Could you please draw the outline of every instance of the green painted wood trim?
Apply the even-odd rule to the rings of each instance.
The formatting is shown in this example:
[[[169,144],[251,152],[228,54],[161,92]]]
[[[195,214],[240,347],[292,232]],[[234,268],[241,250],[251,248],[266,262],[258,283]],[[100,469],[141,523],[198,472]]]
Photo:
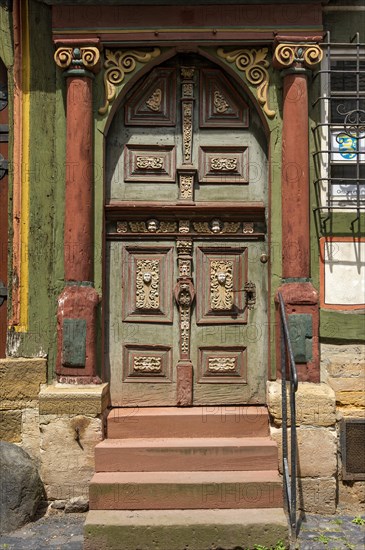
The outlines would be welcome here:
[[[323,340],[340,341],[365,342],[365,313],[354,313],[321,309],[320,312],[320,338]]]
[[[0,5],[0,33],[1,37],[0,44],[0,57],[8,70],[13,65],[14,61],[13,49],[12,42],[12,14],[9,10],[5,8],[5,5]]]

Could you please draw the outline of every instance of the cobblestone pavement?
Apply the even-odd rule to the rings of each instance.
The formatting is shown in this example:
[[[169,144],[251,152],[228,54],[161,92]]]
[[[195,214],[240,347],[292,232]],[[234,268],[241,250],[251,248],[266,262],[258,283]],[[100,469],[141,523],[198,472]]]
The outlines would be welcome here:
[[[12,533],[0,537],[0,550],[82,550],[83,538],[83,525],[85,518],[85,514],[60,514],[46,516]],[[308,515],[305,519],[301,521],[301,525],[298,540],[297,548],[301,550],[365,550],[365,525],[359,525],[352,523],[354,516],[322,516]]]

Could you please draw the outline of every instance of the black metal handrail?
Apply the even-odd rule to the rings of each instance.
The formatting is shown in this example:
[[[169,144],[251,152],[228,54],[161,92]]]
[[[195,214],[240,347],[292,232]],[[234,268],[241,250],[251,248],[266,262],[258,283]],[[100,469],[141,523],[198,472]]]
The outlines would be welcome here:
[[[297,371],[291,344],[284,302],[282,295],[279,291],[278,296],[280,309],[281,327],[281,365],[282,387],[282,450],[284,490],[288,512],[292,539],[295,539],[297,534],[297,514],[296,489],[297,467],[297,447],[296,424],[296,401],[295,396],[298,386],[298,380]],[[288,436],[287,432],[288,424],[287,395],[287,365],[290,365],[288,370],[290,386],[289,385],[290,413],[290,431],[291,435],[290,448],[290,452],[291,464],[289,473],[288,452]]]

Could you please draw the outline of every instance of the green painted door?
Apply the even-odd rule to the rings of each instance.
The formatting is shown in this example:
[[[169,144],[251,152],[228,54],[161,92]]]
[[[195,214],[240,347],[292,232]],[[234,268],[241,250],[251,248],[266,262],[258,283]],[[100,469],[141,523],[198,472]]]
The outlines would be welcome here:
[[[129,92],[113,120],[106,141],[106,240],[105,363],[110,377],[112,401],[115,406],[220,405],[264,402],[268,365],[267,276],[267,160],[266,139],[256,110],[237,84],[219,68],[201,57],[183,55],[155,68]]]

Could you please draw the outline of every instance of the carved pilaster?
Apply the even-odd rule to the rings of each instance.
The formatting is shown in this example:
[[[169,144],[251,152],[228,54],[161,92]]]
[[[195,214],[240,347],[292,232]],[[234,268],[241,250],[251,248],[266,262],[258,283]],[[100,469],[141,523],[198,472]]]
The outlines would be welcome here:
[[[183,164],[191,165],[192,161],[192,152],[193,130],[193,114],[194,92],[194,74],[195,70],[194,67],[181,67],[182,85],[182,122],[183,144]]]
[[[179,310],[180,354],[179,360],[177,366],[177,404],[183,406],[188,406],[192,404],[192,393],[193,367],[190,356],[191,309],[195,294],[192,278],[192,240],[189,238],[179,238],[176,244],[178,256],[178,266],[179,274],[175,290],[175,297]]]

